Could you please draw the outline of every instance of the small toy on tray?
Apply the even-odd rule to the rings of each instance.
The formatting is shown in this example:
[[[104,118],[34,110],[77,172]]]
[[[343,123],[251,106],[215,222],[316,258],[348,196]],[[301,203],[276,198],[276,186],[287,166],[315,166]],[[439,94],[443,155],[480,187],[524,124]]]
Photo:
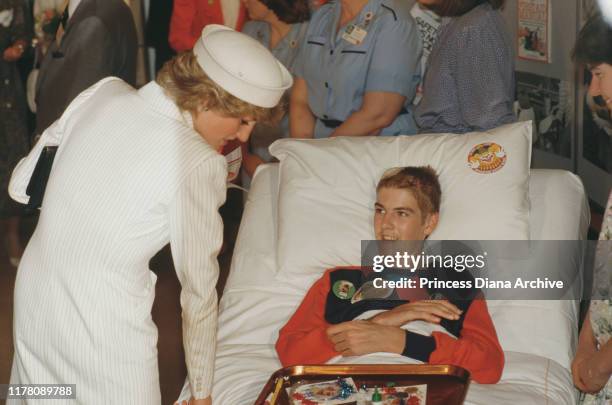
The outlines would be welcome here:
[[[332,405],[349,404],[354,403],[357,399],[357,388],[351,377],[347,378],[339,378],[335,380],[313,383],[289,387],[287,390],[292,405],[315,405],[319,404]]]
[[[421,385],[405,386],[398,387],[391,385],[379,389],[377,388],[368,388],[365,390],[368,398],[374,398],[376,392],[380,391],[378,403],[373,400],[367,401],[363,405],[368,404],[395,405],[426,405],[427,389],[426,383]]]

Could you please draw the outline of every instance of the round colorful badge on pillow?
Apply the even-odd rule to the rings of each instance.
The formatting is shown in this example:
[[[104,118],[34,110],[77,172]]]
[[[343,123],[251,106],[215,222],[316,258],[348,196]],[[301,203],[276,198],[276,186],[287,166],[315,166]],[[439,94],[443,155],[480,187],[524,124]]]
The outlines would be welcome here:
[[[505,165],[507,158],[506,152],[504,151],[503,147],[496,143],[491,142],[489,143],[482,143],[477,145],[472,148],[468,155],[468,164],[473,171],[483,174],[493,173],[501,169]]]

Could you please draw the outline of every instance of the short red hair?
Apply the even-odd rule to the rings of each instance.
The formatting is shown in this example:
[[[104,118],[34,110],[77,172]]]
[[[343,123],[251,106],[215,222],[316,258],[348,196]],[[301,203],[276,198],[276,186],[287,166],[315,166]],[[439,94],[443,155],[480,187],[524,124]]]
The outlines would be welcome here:
[[[377,192],[382,188],[387,188],[404,189],[409,191],[413,194],[424,217],[428,215],[438,213],[440,209],[441,193],[441,189],[437,175],[434,169],[429,166],[421,167],[405,167],[393,168],[386,171],[381,178],[377,186]]]

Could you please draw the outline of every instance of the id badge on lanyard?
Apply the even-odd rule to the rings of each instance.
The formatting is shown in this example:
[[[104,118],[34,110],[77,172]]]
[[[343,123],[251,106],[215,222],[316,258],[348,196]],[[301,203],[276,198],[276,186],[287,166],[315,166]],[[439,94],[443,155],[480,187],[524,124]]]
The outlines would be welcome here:
[[[364,40],[368,33],[367,29],[371,22],[374,16],[372,12],[367,12],[364,19],[364,23],[359,25],[357,24],[350,24],[345,28],[343,33],[342,38],[353,45],[357,45],[361,44]]]
[[[342,35],[342,38],[353,45],[357,45],[361,44],[367,35],[367,31],[357,25],[349,24],[345,29]]]

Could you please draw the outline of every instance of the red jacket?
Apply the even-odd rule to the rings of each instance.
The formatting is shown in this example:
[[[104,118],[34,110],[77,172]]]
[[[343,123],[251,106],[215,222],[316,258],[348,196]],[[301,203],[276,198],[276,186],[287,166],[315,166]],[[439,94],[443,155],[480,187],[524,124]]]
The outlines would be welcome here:
[[[221,0],[174,0],[173,10],[170,24],[169,41],[170,45],[175,51],[180,52],[192,49],[196,41],[200,38],[202,30],[207,24],[224,24],[224,20],[222,12]],[[236,30],[240,31],[247,18],[245,6],[240,1],[240,9],[236,26]]]
[[[498,339],[484,299],[475,299],[468,303],[467,311],[458,328],[458,338],[453,337],[441,332],[433,332],[431,338],[411,332],[406,333],[414,335],[411,341],[417,346],[408,352],[424,353],[423,347],[431,347],[433,351],[428,352],[420,359],[430,364],[448,364],[463,367],[469,371],[473,379],[479,383],[496,383],[500,379],[504,364],[504,355]],[[333,346],[326,336],[326,330],[331,324],[325,319],[333,300],[330,279],[334,278],[333,272],[343,272],[342,279],[346,278],[347,271],[361,271],[358,267],[329,269],[310,289],[297,310],[280,332],[275,348],[283,367],[304,364],[322,364],[338,355]],[[407,301],[396,301],[401,304]],[[422,357],[410,355],[415,358]]]

